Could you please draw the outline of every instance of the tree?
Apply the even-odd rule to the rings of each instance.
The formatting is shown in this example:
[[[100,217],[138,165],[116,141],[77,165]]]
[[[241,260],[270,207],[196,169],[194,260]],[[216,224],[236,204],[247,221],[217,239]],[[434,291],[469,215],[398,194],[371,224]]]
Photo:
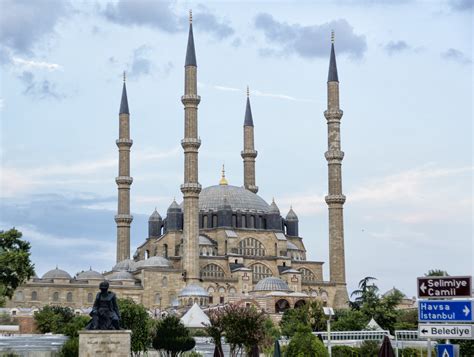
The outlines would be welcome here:
[[[27,281],[30,277],[34,275],[34,266],[30,260],[30,243],[21,239],[22,233],[14,228],[7,231],[0,231],[0,297],[5,297],[12,298],[15,290],[22,284]]]
[[[176,357],[179,353],[191,350],[195,345],[195,340],[190,335],[189,331],[182,323],[178,317],[170,315],[158,322],[153,339],[153,347],[157,350],[165,350],[168,357]]]
[[[321,302],[317,301],[311,301],[311,302],[295,309],[290,309],[285,312],[280,322],[281,334],[291,338],[296,332],[300,324],[307,326],[313,331],[321,331],[326,329],[326,323],[327,319],[324,314]]]
[[[121,315],[120,327],[132,331],[131,340],[131,347],[132,355],[137,355],[143,351],[147,351],[149,346],[151,343],[151,319],[148,315],[146,308],[140,304],[136,304],[132,299],[118,299],[118,304]]]
[[[71,308],[67,307],[57,306],[45,306],[40,310],[34,313],[34,317],[38,330],[42,333],[48,333],[50,332],[58,334],[66,334],[66,329],[68,324],[73,321],[74,316],[74,312]]]
[[[427,276],[437,276],[439,277],[448,276],[450,275],[446,271],[439,269],[431,269],[424,275]]]
[[[370,319],[360,310],[350,310],[345,309],[341,310],[335,310],[334,322],[331,323],[331,329],[335,331],[359,331],[364,329]]]
[[[218,357],[223,357],[222,344],[221,345],[222,338],[224,334],[224,312],[219,309],[213,309],[208,312],[208,315],[210,323],[204,328],[209,337],[211,337],[215,346],[218,352],[219,350],[222,355]]]
[[[299,357],[304,356],[321,357],[325,357],[329,355],[325,348],[323,344],[317,337],[313,335],[310,327],[306,325],[299,325],[297,330],[293,337],[292,337],[285,354],[286,357]]]

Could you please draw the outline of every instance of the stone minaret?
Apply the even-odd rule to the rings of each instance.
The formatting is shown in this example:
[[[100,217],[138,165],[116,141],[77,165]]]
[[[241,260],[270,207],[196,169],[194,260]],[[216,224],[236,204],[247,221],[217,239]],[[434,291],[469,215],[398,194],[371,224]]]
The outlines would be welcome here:
[[[340,123],[343,113],[339,106],[339,86],[334,45],[334,33],[332,33],[331,40],[331,51],[327,86],[328,94],[328,108],[324,113],[327,120],[328,128],[328,151],[324,154],[328,163],[328,194],[325,199],[328,206],[329,214],[329,249],[330,271],[330,282],[336,283],[336,291],[333,303],[333,307],[339,307],[346,306],[349,299],[347,293],[345,271],[344,240],[343,211],[343,205],[346,199],[342,192],[342,175],[341,171],[344,154],[341,150],[340,131]]]
[[[198,150],[201,144],[198,134],[198,126],[197,113],[200,96],[197,95],[197,67],[193,35],[192,20],[192,15],[190,11],[190,20],[188,41],[185,62],[185,89],[184,94],[181,99],[185,110],[185,123],[184,138],[181,142],[184,152],[184,184],[180,186],[184,197],[183,206],[184,210],[183,235],[183,266],[187,283],[199,282],[200,276],[199,269],[199,194],[201,190],[201,186],[198,181]]]
[[[254,147],[254,127],[250,103],[249,96],[249,89],[247,86],[247,98],[245,115],[244,126],[244,147],[242,152],[241,150],[241,155],[243,159],[244,165],[244,187],[248,190],[254,193],[258,193],[258,187],[256,186],[255,169],[255,160],[257,156],[257,152]]]
[[[133,218],[130,214],[130,187],[133,180],[130,176],[130,149],[133,143],[130,137],[129,111],[125,79],[125,72],[119,116],[119,139],[115,141],[119,151],[119,172],[116,181],[118,188],[118,211],[115,219],[117,226],[117,262],[130,258],[130,226]]]

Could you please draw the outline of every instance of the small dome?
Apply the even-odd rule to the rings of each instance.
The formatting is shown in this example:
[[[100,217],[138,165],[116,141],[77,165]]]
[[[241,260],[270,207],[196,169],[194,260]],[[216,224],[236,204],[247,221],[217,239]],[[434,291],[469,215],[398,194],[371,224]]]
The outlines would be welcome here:
[[[135,264],[136,264],[133,260],[127,259],[126,259],[117,263],[112,269],[112,271],[133,271],[135,268]]]
[[[280,279],[275,277],[268,277],[259,281],[256,285],[254,291],[283,291],[287,292],[291,291],[287,284],[287,283]]]
[[[155,209],[151,215],[150,214],[149,221],[158,221],[162,220],[162,218],[156,209],[155,207]]]
[[[293,210],[291,206],[290,209],[286,217],[286,220],[298,220],[298,218],[296,214]]]
[[[148,267],[171,267],[171,263],[165,258],[161,256],[153,256],[149,258],[144,260],[141,260],[135,263],[135,267],[136,269]]]
[[[300,250],[295,244],[289,241],[287,241],[287,249],[290,250]]]
[[[71,279],[71,276],[65,271],[57,268],[52,270],[51,270],[46,273],[42,276],[42,279]]]
[[[79,280],[105,280],[104,276],[100,273],[91,269],[87,271],[83,271],[77,274],[76,279]]]
[[[280,211],[274,200],[275,199],[273,199],[269,209],[268,213],[275,214],[280,214]]]
[[[216,244],[212,242],[208,237],[200,235],[199,238],[199,245],[210,245],[214,246]]]
[[[209,295],[206,290],[202,287],[198,285],[194,284],[190,284],[181,290],[181,291],[178,295],[178,297],[183,297],[190,296],[194,297],[198,296],[209,297]]]
[[[177,203],[175,199],[173,199],[173,201],[169,207],[167,211],[169,212],[170,211],[181,211],[181,208]]]
[[[132,280],[135,280],[135,278],[130,272],[124,271],[116,271],[106,277],[107,280],[112,281]]]

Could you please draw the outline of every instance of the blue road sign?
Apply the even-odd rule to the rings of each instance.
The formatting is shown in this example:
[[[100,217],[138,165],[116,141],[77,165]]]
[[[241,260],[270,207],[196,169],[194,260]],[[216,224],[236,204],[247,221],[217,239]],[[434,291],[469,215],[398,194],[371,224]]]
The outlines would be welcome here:
[[[468,322],[473,321],[473,302],[470,300],[418,300],[419,316],[419,321],[426,322]]]
[[[438,344],[437,347],[437,357],[455,357],[454,351],[454,345],[450,344]]]

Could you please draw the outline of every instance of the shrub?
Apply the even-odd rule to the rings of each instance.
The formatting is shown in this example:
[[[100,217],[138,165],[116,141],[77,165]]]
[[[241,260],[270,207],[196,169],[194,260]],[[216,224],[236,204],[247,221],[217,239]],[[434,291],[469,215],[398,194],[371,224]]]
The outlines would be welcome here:
[[[78,357],[79,355],[79,338],[77,337],[73,337],[68,339],[62,347],[60,351],[60,357]]]
[[[286,351],[285,357],[298,357],[302,356],[323,357],[327,357],[328,353],[322,342],[315,336],[311,332],[310,327],[302,325],[300,325],[291,340]]]
[[[364,341],[361,345],[359,349],[360,353],[361,356],[368,357],[376,357],[378,356],[379,348],[379,343],[376,341],[367,340],[369,341]]]
[[[166,317],[157,324],[156,330],[153,339],[153,347],[157,350],[166,350],[171,357],[175,357],[179,355],[179,353],[193,349],[195,345],[195,340],[191,336],[189,330],[183,325],[178,317],[170,315]]]
[[[333,346],[332,349],[332,356],[335,357],[362,357],[360,353],[359,348],[347,346]]]

